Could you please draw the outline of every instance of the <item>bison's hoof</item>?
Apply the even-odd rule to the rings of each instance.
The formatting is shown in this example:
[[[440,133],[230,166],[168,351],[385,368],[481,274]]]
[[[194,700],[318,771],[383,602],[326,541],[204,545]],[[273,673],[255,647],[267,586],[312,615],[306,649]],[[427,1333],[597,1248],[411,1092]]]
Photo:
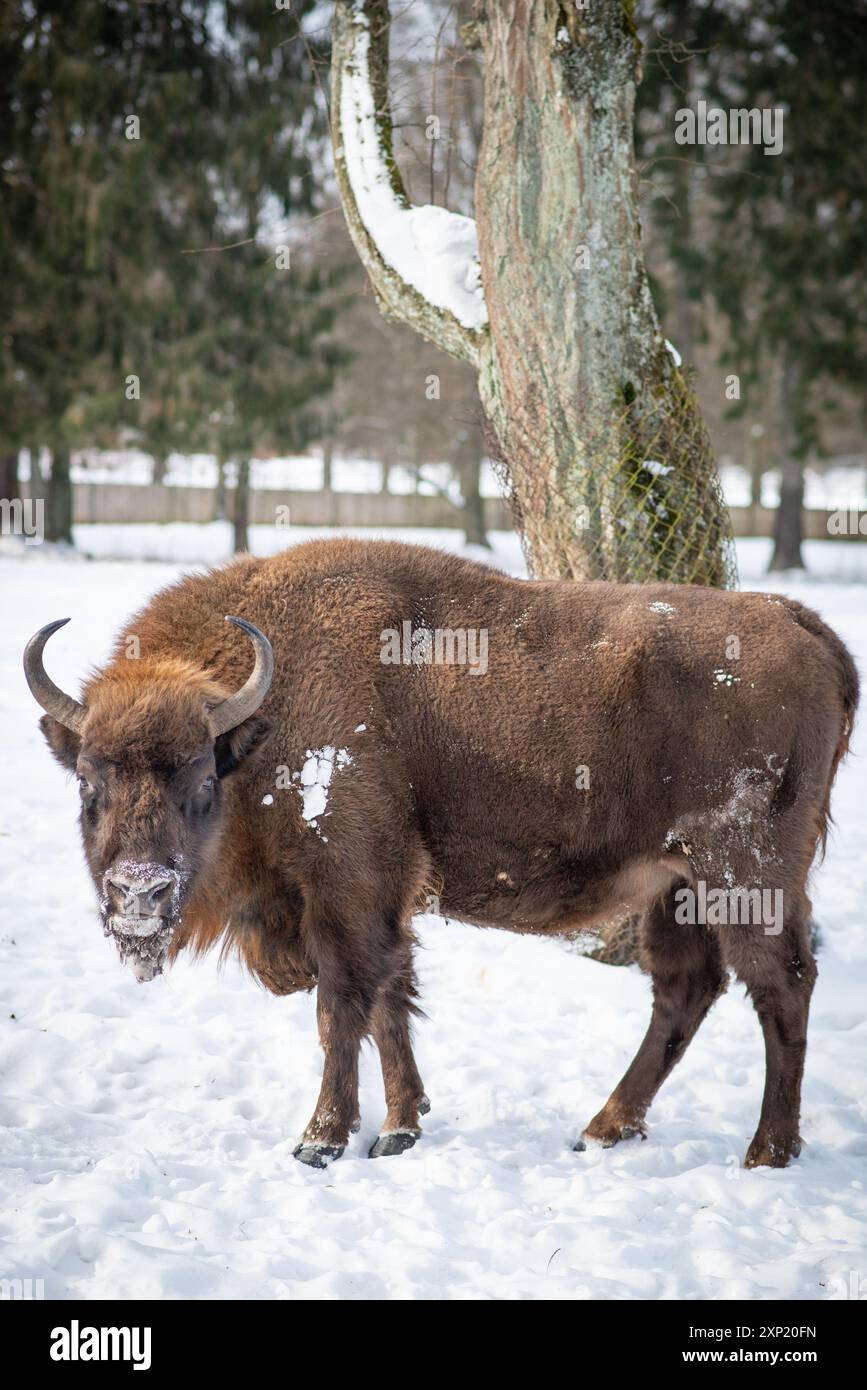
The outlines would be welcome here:
[[[617,1140],[613,1141],[626,1140],[637,1137],[640,1137],[643,1141],[647,1139],[647,1135],[646,1130],[642,1127],[624,1126],[621,1130]]]
[[[785,1168],[791,1158],[797,1158],[801,1152],[801,1142],[799,1138],[787,1141],[782,1141],[772,1136],[757,1134],[749,1147],[744,1164],[745,1168],[752,1168],[765,1166],[775,1168]]]
[[[382,1156],[390,1156],[402,1153],[414,1146],[421,1134],[421,1130],[407,1129],[401,1129],[383,1133],[377,1139],[369,1151],[369,1157],[374,1158]]]
[[[418,1113],[421,1115],[425,1115],[429,1113],[431,1108],[431,1104],[429,1099],[426,1094],[422,1094],[417,1105]]]
[[[313,1142],[301,1141],[293,1151],[293,1156],[299,1161],[309,1166],[320,1169],[326,1169],[330,1162],[340,1157],[344,1151],[344,1146]]]
[[[572,1151],[583,1152],[589,1147],[611,1148],[618,1143],[638,1136],[644,1141],[648,1136],[643,1126],[631,1125],[625,1125],[618,1129],[610,1130],[596,1134],[589,1129],[584,1131],[575,1144]]]

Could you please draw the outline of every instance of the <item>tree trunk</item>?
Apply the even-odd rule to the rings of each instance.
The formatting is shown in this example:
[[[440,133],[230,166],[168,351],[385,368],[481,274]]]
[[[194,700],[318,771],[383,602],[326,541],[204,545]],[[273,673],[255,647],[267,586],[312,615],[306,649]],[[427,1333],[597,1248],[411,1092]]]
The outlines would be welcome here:
[[[249,495],[250,463],[248,458],[241,458],[238,464],[236,486],[234,496],[234,513],[233,517],[234,533],[234,553],[247,552],[249,548],[248,526],[249,522]]]
[[[650,581],[657,579],[724,585],[732,578],[730,525],[719,488],[709,440],[694,394],[663,340],[648,286],[641,244],[632,126],[640,50],[625,5],[618,0],[597,0],[584,12],[544,0],[529,0],[517,25],[510,5],[489,6],[481,33],[485,58],[486,120],[475,185],[479,249],[491,327],[480,371],[480,393],[511,482],[531,572],[538,576]]]
[[[167,469],[168,455],[163,452],[158,452],[153,458],[152,483],[156,485],[162,484],[165,480]]]
[[[480,491],[481,452],[476,431],[462,427],[458,432],[455,455],[455,466],[460,485],[463,502],[463,521],[466,543],[490,548],[490,543],[486,534],[484,514],[484,501]]]
[[[416,209],[431,231],[444,226],[443,238],[432,237],[424,271],[404,258],[413,237],[397,235],[410,209],[393,156],[387,82],[389,8],[386,0],[338,0],[335,12],[332,115],[335,164],[348,227],[384,314],[404,322],[477,369],[490,455],[502,475],[533,576],[651,581],[657,579],[724,585],[736,579],[731,531],[706,431],[693,391],[662,338],[647,282],[641,245],[632,128],[639,55],[629,0],[596,0],[584,10],[552,0],[503,0],[487,5],[477,26],[485,56],[485,123],[476,181],[476,225],[485,310],[473,298],[472,224],[441,209]]]
[[[20,491],[18,477],[18,449],[13,449],[0,453],[0,499],[11,502],[20,497]]]
[[[745,418],[745,458],[750,481],[750,497],[748,534],[752,536],[760,534],[760,524],[762,501],[763,479],[766,469],[764,439],[764,426],[759,422],[750,423]]]
[[[333,479],[332,475],[333,463],[334,443],[332,435],[326,435],[323,440],[322,447],[322,490],[330,494],[333,490]]]
[[[49,541],[72,544],[73,496],[70,469],[70,452],[66,441],[54,441],[51,452],[51,474],[48,482],[45,515],[45,538]]]
[[[45,497],[45,483],[40,460],[41,447],[31,444],[28,448],[30,463],[30,477],[28,485],[28,496],[33,503]]]
[[[774,571],[804,568],[801,549],[803,533],[804,471],[804,448],[799,436],[797,421],[803,409],[800,393],[800,373],[796,364],[787,359],[784,365],[782,389],[783,433],[785,444],[781,473],[780,498],[775,517],[774,544],[769,570]]]
[[[750,506],[756,518],[762,503],[762,484],[764,473],[764,463],[762,443],[763,435],[754,432],[759,428],[755,423],[751,425],[746,423],[746,440],[750,486]]]
[[[215,491],[214,504],[215,519],[221,521],[226,518],[226,459],[221,455],[217,455],[217,482]]]
[[[691,279],[685,258],[692,250],[694,232],[692,206],[692,181],[693,165],[688,158],[678,158],[673,162],[671,200],[676,218],[678,248],[680,252],[673,264],[673,319],[677,350],[685,362],[692,360],[695,335],[696,312],[693,300]],[[673,18],[671,33],[671,44],[677,56],[678,105],[683,108],[692,105],[691,77],[692,57],[688,47],[693,0],[679,0]]]

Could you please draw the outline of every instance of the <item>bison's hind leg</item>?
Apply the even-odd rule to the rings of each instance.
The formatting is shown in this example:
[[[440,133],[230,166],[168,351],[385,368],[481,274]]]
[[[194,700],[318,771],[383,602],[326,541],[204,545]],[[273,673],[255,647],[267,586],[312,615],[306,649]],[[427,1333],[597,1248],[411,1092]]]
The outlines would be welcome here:
[[[803,892],[783,890],[784,908],[782,922],[722,927],[719,933],[725,959],[746,986],[760,1020],[765,1042],[766,1066],[765,1086],[759,1124],[744,1161],[746,1167],[783,1167],[800,1153],[800,1096],[806,1049],[809,1005],[817,973],[809,937],[810,904]]]
[[[401,1153],[412,1147],[421,1135],[420,1116],[429,1112],[430,1106],[415,1062],[411,1040],[410,1021],[416,993],[411,953],[411,941],[407,940],[403,945],[395,975],[382,990],[373,1014],[371,1032],[380,1054],[387,1109],[387,1115],[381,1132],[369,1151],[369,1157],[391,1156]]]
[[[639,930],[642,963],[652,976],[653,1004],[650,1026],[630,1067],[602,1109],[591,1121],[574,1147],[582,1151],[589,1141],[607,1147],[639,1134],[645,1138],[644,1117],[656,1093],[685,1050],[699,1026],[727,983],[716,933],[701,925],[680,925],[675,918],[677,884],[662,899],[642,916]]]

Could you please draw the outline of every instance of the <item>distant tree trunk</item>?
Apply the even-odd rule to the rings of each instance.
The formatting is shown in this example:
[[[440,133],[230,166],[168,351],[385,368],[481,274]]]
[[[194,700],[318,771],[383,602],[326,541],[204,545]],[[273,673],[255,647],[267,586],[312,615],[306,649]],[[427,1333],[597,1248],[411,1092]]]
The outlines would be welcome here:
[[[334,446],[333,437],[329,434],[324,437],[322,447],[322,490],[330,494],[333,490],[333,479],[332,475]]]
[[[332,134],[338,182],[348,227],[382,310],[476,367],[492,459],[503,475],[533,576],[677,581],[724,585],[735,579],[731,532],[708,437],[693,391],[662,337],[647,281],[641,244],[632,126],[640,53],[628,0],[595,0],[586,8],[545,0],[489,4],[469,31],[479,35],[485,58],[485,122],[476,180],[476,227],[486,318],[476,300],[442,291],[443,282],[472,286],[474,267],[469,220],[430,208],[430,225],[443,225],[448,235],[431,243],[424,279],[432,298],[421,292],[417,268],[402,262],[394,225],[410,207],[393,156],[387,80],[389,9],[387,0],[337,0],[332,53]],[[465,246],[465,274],[457,275],[457,245]],[[377,240],[383,225],[390,229],[387,244]]]
[[[769,566],[770,571],[804,568],[802,553],[804,485],[804,447],[799,435],[797,422],[803,408],[800,396],[800,373],[796,364],[787,358],[783,370],[782,398],[784,451],[781,473],[780,496],[775,518],[773,554]]]
[[[45,539],[51,541],[72,544],[73,498],[70,468],[70,451],[67,443],[61,440],[53,443],[51,453],[51,474],[48,482],[45,515]]]
[[[480,492],[481,450],[477,431],[466,428],[460,428],[456,442],[455,463],[464,506],[462,513],[466,544],[474,544],[490,548],[490,543],[486,535],[484,515],[484,501]]]
[[[0,453],[0,499],[12,501],[20,496],[20,491],[18,479],[18,450],[14,449]]]
[[[692,286],[685,259],[692,249],[693,235],[692,197],[692,164],[687,158],[675,159],[672,169],[672,204],[677,217],[677,245],[679,252],[673,267],[674,295],[674,310],[673,317],[676,346],[684,361],[692,361],[695,335],[695,306],[691,293]],[[692,60],[688,45],[693,0],[678,0],[673,18],[671,41],[676,58],[676,66],[680,105],[687,108],[691,103],[690,83]]]
[[[224,520],[226,516],[226,460],[224,456],[217,455],[217,481],[214,502],[215,520]]]
[[[383,461],[381,465],[380,495],[384,495],[389,493],[390,489],[391,464]]]
[[[30,465],[30,477],[28,487],[29,498],[34,502],[45,497],[45,482],[42,471],[40,457],[41,451],[38,445],[29,445],[28,450]]]
[[[167,453],[160,451],[153,456],[152,484],[162,484],[166,478],[168,457]]]
[[[749,451],[750,507],[756,512],[762,503],[762,483],[764,472],[764,462],[761,438],[753,433],[756,425],[748,427],[747,447]]]
[[[744,421],[744,461],[749,480],[749,516],[745,533],[753,537],[760,533],[760,510],[762,502],[762,483],[764,471],[763,426],[756,422],[751,422],[745,416]]]
[[[247,552],[249,548],[248,526],[249,522],[249,497],[250,465],[249,458],[243,457],[239,460],[237,472],[237,481],[234,496],[234,553]]]
[[[413,480],[413,490],[415,494],[419,495],[422,479],[422,469],[424,461],[420,435],[417,425],[413,423],[408,426],[407,431],[406,457],[408,462],[408,468]]]

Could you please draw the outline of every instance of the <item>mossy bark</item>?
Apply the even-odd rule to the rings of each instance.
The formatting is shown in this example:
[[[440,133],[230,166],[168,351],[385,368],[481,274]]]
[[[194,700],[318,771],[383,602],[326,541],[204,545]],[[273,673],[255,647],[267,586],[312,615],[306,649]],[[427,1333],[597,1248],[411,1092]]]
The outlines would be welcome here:
[[[476,220],[490,330],[481,362],[480,391],[511,485],[531,570],[536,576],[649,580],[660,578],[723,585],[731,575],[729,522],[719,492],[710,444],[694,395],[662,338],[648,284],[642,251],[633,142],[633,113],[640,54],[629,16],[621,0],[596,0],[585,12],[547,0],[516,0],[487,7],[480,34],[485,58],[485,125],[476,183]]]

